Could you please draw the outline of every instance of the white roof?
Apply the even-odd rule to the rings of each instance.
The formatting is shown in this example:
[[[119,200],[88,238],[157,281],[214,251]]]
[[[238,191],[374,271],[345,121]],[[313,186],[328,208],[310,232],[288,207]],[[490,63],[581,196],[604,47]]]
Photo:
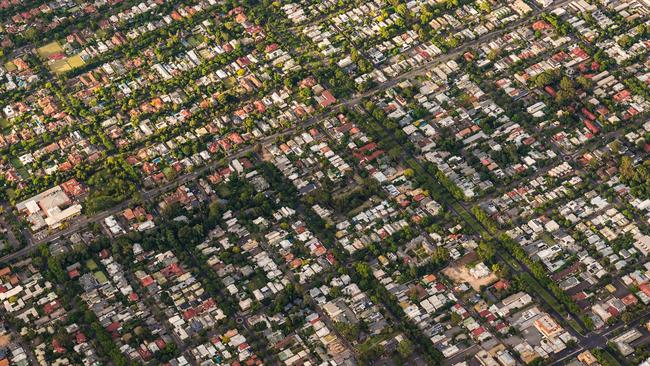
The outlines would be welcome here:
[[[31,214],[40,211],[40,208],[36,202],[37,201],[31,200],[26,203],[25,206],[29,212]]]

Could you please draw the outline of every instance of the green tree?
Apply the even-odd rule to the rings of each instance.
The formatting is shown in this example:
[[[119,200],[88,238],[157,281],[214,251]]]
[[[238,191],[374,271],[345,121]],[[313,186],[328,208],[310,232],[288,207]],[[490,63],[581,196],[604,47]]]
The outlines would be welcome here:
[[[554,79],[552,73],[548,71],[544,71],[536,76],[533,81],[535,86],[539,88],[541,88],[552,83]]]
[[[496,249],[494,245],[486,241],[481,241],[478,246],[476,250],[477,253],[480,259],[484,261],[488,261],[492,259],[495,255],[496,253]]]
[[[462,320],[462,317],[457,313],[456,312],[452,312],[450,317],[450,321],[455,325],[459,325]]]
[[[406,358],[411,356],[413,352],[413,345],[410,340],[409,340],[405,338],[398,344],[397,349],[398,353],[403,357]]]
[[[635,172],[632,160],[629,156],[625,155],[621,158],[620,164],[620,168],[619,169],[621,177],[625,180],[630,180],[634,178]]]

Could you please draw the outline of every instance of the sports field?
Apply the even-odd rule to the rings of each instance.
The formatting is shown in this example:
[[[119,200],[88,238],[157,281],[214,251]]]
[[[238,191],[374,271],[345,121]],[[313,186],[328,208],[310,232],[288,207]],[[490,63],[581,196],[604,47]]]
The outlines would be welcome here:
[[[48,59],[51,55],[59,53],[63,53],[63,49],[60,44],[56,41],[49,43],[37,49],[37,52],[40,57],[44,59]]]
[[[47,64],[51,71],[58,75],[63,74],[75,68],[83,66],[85,63],[79,55],[74,55],[72,56],[54,60],[50,60],[50,56],[57,54],[63,54],[64,50],[58,42],[54,41],[43,46],[37,49],[38,55],[47,62]]]

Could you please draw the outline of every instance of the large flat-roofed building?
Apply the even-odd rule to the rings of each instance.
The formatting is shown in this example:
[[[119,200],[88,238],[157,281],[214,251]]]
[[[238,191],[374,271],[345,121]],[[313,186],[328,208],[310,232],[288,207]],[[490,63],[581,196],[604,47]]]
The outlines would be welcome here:
[[[31,226],[31,231],[37,231],[45,227],[54,228],[58,228],[65,221],[80,214],[82,209],[81,205],[74,202],[61,186],[56,186],[19,203],[16,205],[16,209],[24,215]]]
[[[534,321],[534,325],[544,336],[548,338],[552,338],[559,334],[563,332],[562,327],[550,316],[547,314]]]

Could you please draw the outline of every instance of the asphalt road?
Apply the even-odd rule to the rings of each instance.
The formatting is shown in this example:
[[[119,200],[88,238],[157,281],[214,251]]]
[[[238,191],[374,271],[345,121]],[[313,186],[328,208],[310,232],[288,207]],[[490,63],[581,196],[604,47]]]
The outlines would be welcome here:
[[[429,61],[385,82],[366,92],[358,94],[334,105],[328,111],[311,117],[301,124],[280,132],[271,135],[262,139],[256,143],[264,145],[272,142],[281,136],[292,134],[297,130],[307,128],[319,122],[331,111],[343,107],[350,107],[371,96],[385,91],[405,80],[411,79],[424,74],[432,67],[440,63],[454,59],[481,44],[496,38],[520,26],[542,12],[539,8],[535,7],[530,16],[512,23],[502,29],[488,33],[464,44],[453,51],[434,57]],[[5,263],[30,254],[39,244],[47,242],[70,235],[91,223],[99,222],[106,218],[130,206],[136,200],[130,199],[110,209],[91,216],[84,215],[75,220],[64,230],[59,230],[42,237],[34,238],[28,238],[31,243],[17,251],[0,258],[0,263]],[[150,200],[182,184],[195,179],[202,174],[216,167],[219,162],[213,162],[192,172],[177,177],[174,181],[151,190],[143,190],[142,195],[145,200]],[[253,150],[255,146],[248,146],[228,156],[227,160],[231,160],[245,155]],[[547,11],[563,6],[571,0],[564,0],[555,3],[544,10]]]
[[[557,359],[548,365],[551,366],[561,365],[566,361],[575,357],[586,350],[591,350],[606,347],[609,341],[609,337],[614,335],[614,333],[623,329],[630,329],[639,326],[643,326],[646,322],[650,321],[650,314],[645,314],[645,315],[636,319],[627,325],[622,323],[612,326],[608,326],[597,332],[591,332],[584,336],[579,341],[579,346],[577,349],[567,350],[559,354]]]
[[[529,20],[528,18],[513,23],[503,29],[486,34],[462,45],[451,52],[434,57],[427,62],[381,84],[369,91],[358,94],[335,105],[330,109],[334,110],[340,107],[350,107],[356,105],[366,98],[383,92],[404,81],[423,75],[435,65],[454,59],[481,44],[496,38],[518,27]],[[39,244],[68,236],[92,223],[97,223],[112,215],[117,214],[134,203],[135,199],[130,199],[114,207],[94,215],[83,215],[76,219],[66,229],[57,231],[41,238],[31,238],[29,245],[15,252],[0,258],[0,263],[5,263],[30,254]],[[627,326],[621,323],[614,326],[607,327],[599,332],[591,332],[583,336],[577,333],[579,348],[574,350],[568,350],[560,355],[551,365],[558,365],[584,351],[606,346],[609,336]],[[194,180],[217,166],[218,162],[213,162],[192,172],[177,177],[174,181],[159,187],[141,192],[144,200],[151,201],[163,194],[172,190],[178,186]],[[292,134],[297,130],[307,128],[321,121],[325,117],[324,113],[310,118],[302,124],[264,138],[256,143],[264,145],[276,141],[279,137]],[[248,146],[228,156],[229,161],[243,156],[254,150],[255,146]],[[628,326],[637,326],[643,322],[650,320],[650,313],[636,320]],[[569,0],[555,3],[544,11],[564,6]],[[533,16],[540,14],[542,10],[534,6]],[[332,324],[328,325],[334,329]],[[320,314],[320,309],[316,308]]]
[[[513,23],[503,29],[489,33],[468,42],[448,53],[434,57],[429,61],[385,82],[366,92],[358,94],[334,105],[330,110],[335,110],[341,107],[349,107],[359,104],[362,100],[385,91],[404,81],[423,75],[437,64],[455,59],[459,56],[481,44],[496,38],[518,27],[531,19],[527,18]],[[95,215],[84,215],[75,220],[66,229],[57,231],[43,237],[31,238],[29,245],[15,252],[0,258],[0,263],[5,263],[28,255],[40,244],[68,236],[92,223],[97,223],[112,215],[117,214],[134,203],[135,199],[130,199],[116,206]],[[565,361],[576,356],[583,351],[606,346],[609,336],[627,326],[619,322],[618,325],[607,327],[599,332],[591,332],[585,335],[574,334],[578,339],[579,347],[559,354],[557,359],[550,365],[560,365]],[[172,190],[181,185],[194,180],[217,166],[219,162],[212,162],[192,172],[177,177],[174,181],[154,189],[142,191],[142,198],[147,201],[151,201],[163,194]],[[256,145],[265,145],[275,141],[282,136],[290,135],[298,130],[307,128],[321,121],[327,113],[311,117],[301,124],[281,132],[273,134],[257,142]],[[239,150],[228,156],[228,161],[244,156],[255,149],[255,144]],[[650,319],[649,313],[628,325],[636,326]],[[564,6],[569,0],[555,3],[544,11]],[[542,13],[541,9],[535,7],[532,16]],[[618,136],[618,131],[612,134]]]

